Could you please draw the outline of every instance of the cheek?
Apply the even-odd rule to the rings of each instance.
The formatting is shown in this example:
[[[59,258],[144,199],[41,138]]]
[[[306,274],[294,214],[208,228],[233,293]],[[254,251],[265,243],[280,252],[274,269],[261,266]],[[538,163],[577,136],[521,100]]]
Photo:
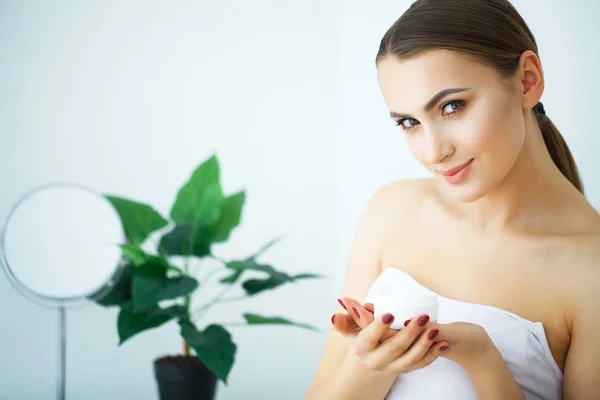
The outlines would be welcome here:
[[[468,136],[468,146],[475,156],[480,155],[486,158],[495,165],[504,163],[512,163],[518,154],[523,143],[524,135],[517,117],[504,113],[500,113],[496,115],[489,115],[485,118],[482,118],[472,123]]]
[[[479,112],[477,117],[473,119],[469,118],[466,125],[463,128],[467,134],[465,136],[472,151],[476,153],[486,153],[498,145],[502,138],[502,127],[497,120],[496,116],[491,114],[486,108],[480,112]]]
[[[417,137],[413,136],[408,136],[406,142],[414,159],[420,164],[428,169],[431,168],[425,158],[426,146],[424,142]]]
[[[479,126],[478,129],[474,130],[467,135],[464,144],[465,150],[467,150],[475,156],[482,155],[487,153],[495,147],[498,136],[494,129],[490,127],[483,127]]]

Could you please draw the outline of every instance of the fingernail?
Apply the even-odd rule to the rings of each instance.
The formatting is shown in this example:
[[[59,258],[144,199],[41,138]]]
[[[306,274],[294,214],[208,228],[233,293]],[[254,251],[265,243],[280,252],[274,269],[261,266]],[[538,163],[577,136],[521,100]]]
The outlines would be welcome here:
[[[435,329],[431,331],[430,331],[428,335],[428,337],[431,341],[432,340],[438,335],[439,331],[440,330]]]
[[[360,315],[358,311],[355,307],[352,307],[354,312],[359,319],[360,317]]]
[[[332,324],[335,324],[335,315],[336,314],[332,315],[331,320]]]
[[[387,314],[383,316],[382,321],[386,324],[391,324],[393,322],[394,318],[395,317],[391,314]]]
[[[444,351],[448,350],[449,347],[447,346],[441,346],[439,350],[443,352]]]
[[[421,316],[417,321],[418,325],[422,327],[426,325],[429,320],[430,317],[427,315],[423,315],[425,316]]]
[[[342,301],[343,300],[337,299],[341,306],[346,310],[347,310],[346,306],[345,305]]]
[[[405,321],[404,324],[405,327],[408,326],[408,325],[411,321],[411,319],[409,319]]]

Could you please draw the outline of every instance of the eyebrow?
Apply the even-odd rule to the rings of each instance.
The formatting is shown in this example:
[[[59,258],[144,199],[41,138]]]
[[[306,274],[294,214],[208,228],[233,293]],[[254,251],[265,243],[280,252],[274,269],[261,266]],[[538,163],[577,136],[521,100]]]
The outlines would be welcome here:
[[[469,88],[449,88],[441,91],[434,96],[426,104],[423,108],[425,112],[429,112],[439,101],[448,96],[452,94],[469,90]],[[407,114],[398,113],[391,110],[390,115],[391,118],[413,118]]]

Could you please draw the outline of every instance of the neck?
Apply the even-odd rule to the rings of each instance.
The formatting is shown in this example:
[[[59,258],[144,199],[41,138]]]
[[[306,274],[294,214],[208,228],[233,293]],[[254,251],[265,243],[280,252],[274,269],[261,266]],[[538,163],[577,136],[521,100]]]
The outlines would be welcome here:
[[[589,228],[591,214],[598,216],[585,198],[568,180],[554,163],[548,151],[538,124],[532,116],[527,123],[527,132],[522,149],[512,169],[502,182],[483,197],[469,204],[463,204],[461,208],[466,216],[478,231],[489,234],[498,234],[503,232],[538,233],[553,234],[579,231]],[[588,227],[582,229],[582,223]]]

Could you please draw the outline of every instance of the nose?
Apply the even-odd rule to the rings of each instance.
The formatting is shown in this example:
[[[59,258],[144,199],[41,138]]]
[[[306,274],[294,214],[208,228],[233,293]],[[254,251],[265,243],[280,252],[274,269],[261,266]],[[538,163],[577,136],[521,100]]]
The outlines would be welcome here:
[[[424,133],[424,138],[423,149],[425,161],[430,165],[436,165],[446,158],[452,155],[454,151],[454,147],[448,138],[440,132],[436,132],[432,130],[427,130]]]

